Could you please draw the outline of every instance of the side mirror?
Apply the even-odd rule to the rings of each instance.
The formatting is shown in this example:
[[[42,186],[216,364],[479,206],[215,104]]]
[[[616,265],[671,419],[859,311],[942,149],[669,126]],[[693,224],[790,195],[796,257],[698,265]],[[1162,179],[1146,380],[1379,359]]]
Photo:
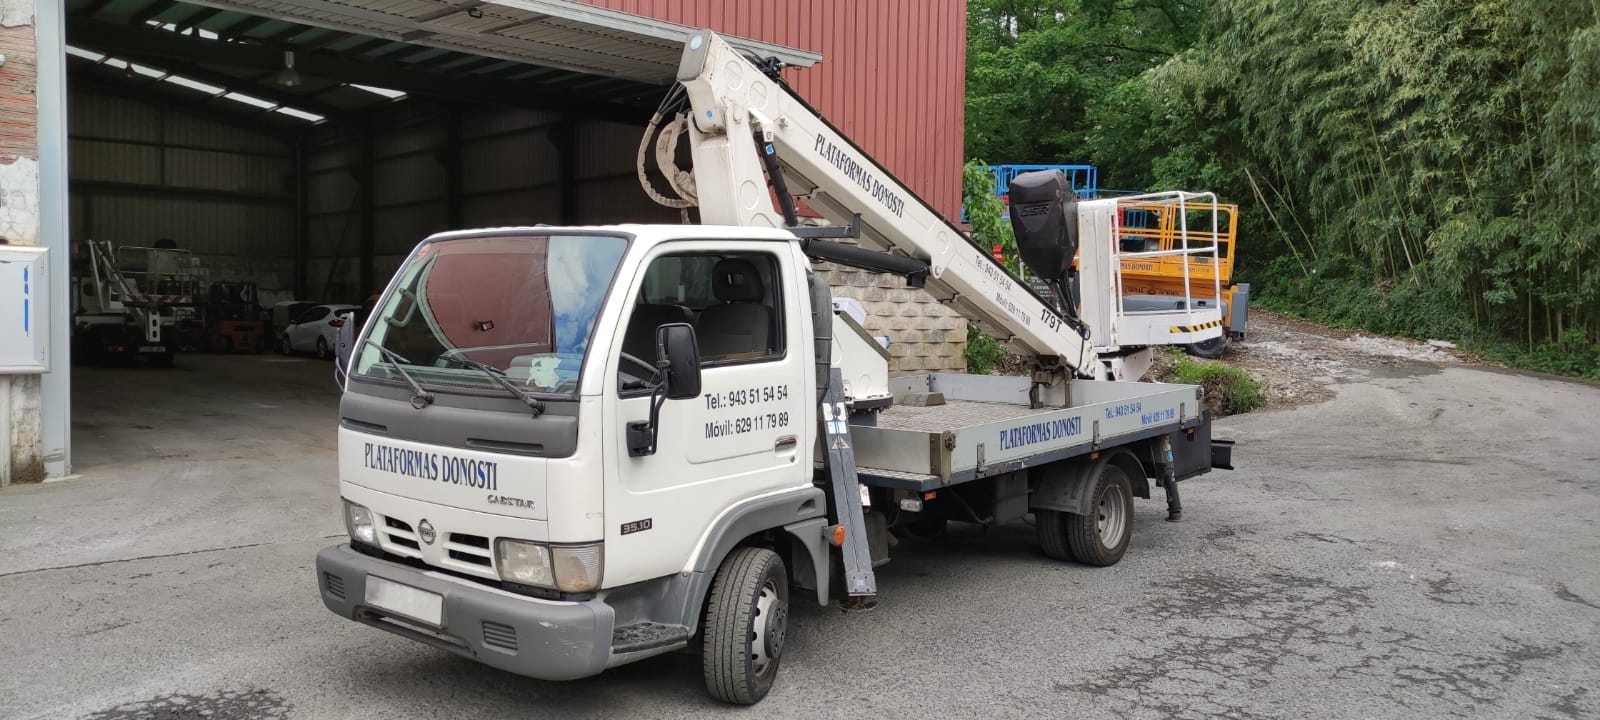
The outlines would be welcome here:
[[[630,458],[652,455],[656,452],[659,431],[659,410],[667,399],[679,400],[697,398],[701,393],[701,370],[694,327],[684,322],[658,326],[656,337],[658,355],[657,366],[661,379],[651,400],[649,421],[629,423],[626,436]]]
[[[697,398],[701,393],[701,371],[694,328],[686,322],[660,325],[657,329],[658,366],[662,373],[662,383],[667,398],[676,400]]]
[[[355,312],[343,313],[344,322],[335,328],[335,350],[336,354],[335,371],[336,384],[343,390],[345,386],[349,364],[353,351],[356,335],[359,330],[355,322]]]

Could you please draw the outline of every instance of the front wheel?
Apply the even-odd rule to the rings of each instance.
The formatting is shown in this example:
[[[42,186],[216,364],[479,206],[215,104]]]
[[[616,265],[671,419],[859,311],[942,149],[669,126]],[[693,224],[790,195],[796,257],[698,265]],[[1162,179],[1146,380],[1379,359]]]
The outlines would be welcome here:
[[[278,348],[281,354],[287,356],[293,354],[293,347],[289,335],[286,333],[280,336]]]
[[[718,571],[712,585],[702,634],[704,679],[710,694],[721,701],[750,706],[760,701],[770,690],[779,667],[786,634],[788,590],[786,570],[783,561],[775,552],[765,548],[743,547],[731,553]]]

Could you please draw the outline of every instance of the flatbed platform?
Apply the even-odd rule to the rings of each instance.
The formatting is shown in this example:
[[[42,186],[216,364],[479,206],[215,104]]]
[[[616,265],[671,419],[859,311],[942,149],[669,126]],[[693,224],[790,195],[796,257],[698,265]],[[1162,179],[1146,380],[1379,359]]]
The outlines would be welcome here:
[[[858,477],[863,484],[915,491],[926,491],[1072,457],[1193,427],[1202,421],[1198,387],[1150,383],[1071,382],[1040,399],[1041,408],[1029,406],[1029,378],[948,374],[932,374],[898,378],[890,383],[893,393],[940,393],[946,401],[941,405],[920,406],[896,405],[877,413],[874,424],[851,426]]]

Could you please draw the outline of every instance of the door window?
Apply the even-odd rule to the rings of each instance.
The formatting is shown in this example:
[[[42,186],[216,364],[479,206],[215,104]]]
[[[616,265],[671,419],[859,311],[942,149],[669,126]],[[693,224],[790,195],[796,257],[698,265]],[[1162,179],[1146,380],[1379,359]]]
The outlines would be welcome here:
[[[684,322],[695,327],[699,352],[703,365],[708,368],[737,363],[766,361],[781,358],[785,350],[777,258],[769,253],[692,253],[661,256],[650,262],[624,332],[620,382],[623,390],[650,386],[652,378],[647,378],[657,358],[655,339],[658,326]]]

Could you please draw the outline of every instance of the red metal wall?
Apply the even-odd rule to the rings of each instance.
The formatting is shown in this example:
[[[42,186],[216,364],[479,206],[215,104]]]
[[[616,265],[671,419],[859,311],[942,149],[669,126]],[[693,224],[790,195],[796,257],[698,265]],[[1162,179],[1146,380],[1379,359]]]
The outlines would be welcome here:
[[[784,73],[793,87],[813,106],[947,218],[959,218],[963,145],[966,0],[582,0],[603,7],[821,53],[823,61],[809,69],[791,68]]]

